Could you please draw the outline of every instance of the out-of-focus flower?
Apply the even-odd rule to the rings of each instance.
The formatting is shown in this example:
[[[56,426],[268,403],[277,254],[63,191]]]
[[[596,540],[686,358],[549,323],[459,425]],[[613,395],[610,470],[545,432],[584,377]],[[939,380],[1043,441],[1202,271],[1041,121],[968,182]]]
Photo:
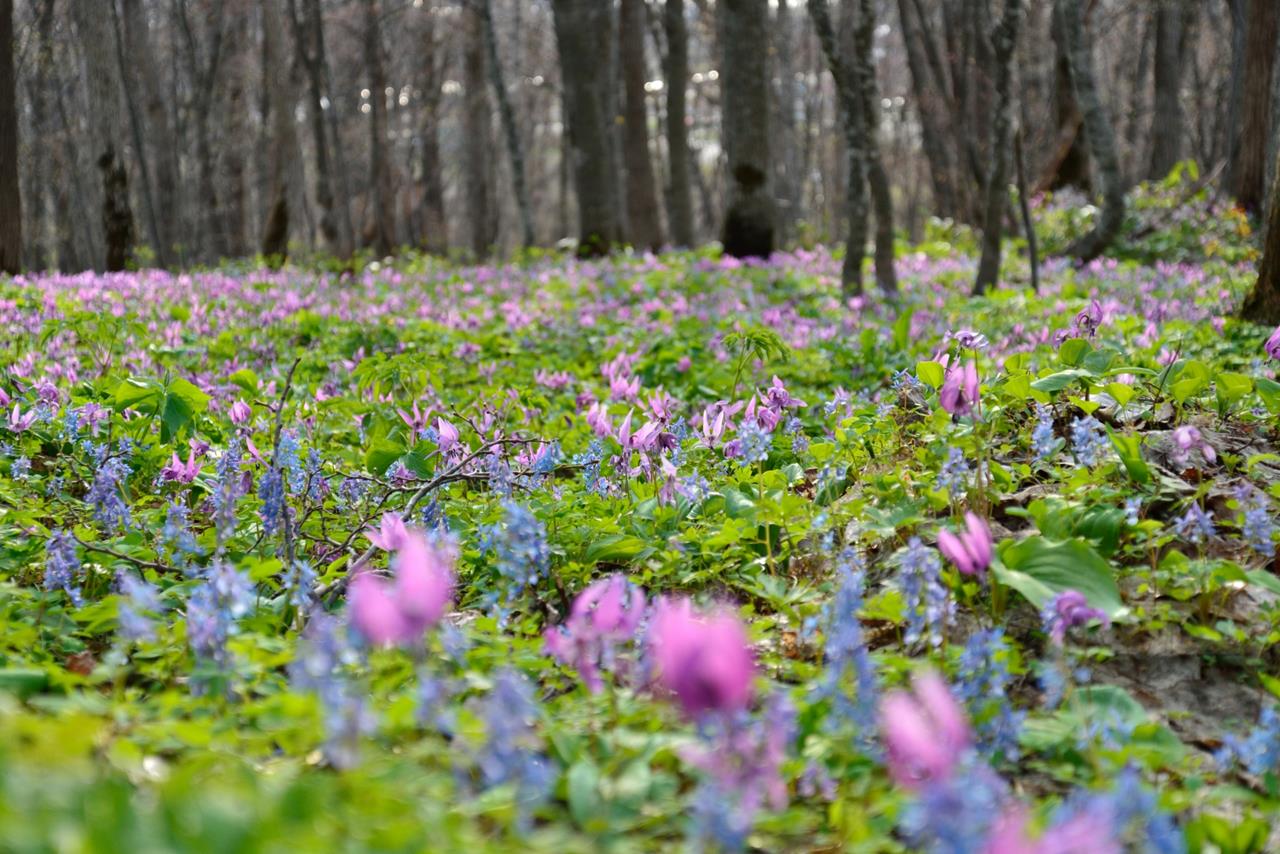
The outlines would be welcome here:
[[[940,403],[943,409],[954,416],[967,416],[972,415],[979,400],[979,383],[976,364],[971,360],[962,365],[953,365],[947,370],[943,384],[939,394]]]
[[[643,590],[631,584],[621,575],[613,575],[593,583],[575,599],[568,619],[562,627],[550,628],[543,635],[549,652],[561,662],[574,668],[590,691],[596,692],[603,686],[599,671],[610,667],[614,659],[614,647],[632,638],[644,617],[645,599]]]
[[[887,694],[881,702],[880,727],[885,743],[889,772],[899,784],[914,791],[919,791],[929,784],[947,779],[970,745],[971,733],[965,714],[941,676],[931,670],[915,675],[910,692],[899,690]]]
[[[658,686],[671,695],[690,718],[697,718],[709,712],[727,713],[745,708],[752,698],[755,669],[754,658],[745,629],[736,616],[724,610],[699,614],[688,599],[664,599],[658,602],[650,622],[648,637],[649,654],[657,671],[656,679]]]
[[[389,512],[382,515],[378,529],[369,528],[366,533],[371,544],[384,551],[393,552],[399,550],[408,539],[409,533],[402,516],[396,513]]]
[[[360,573],[352,582],[349,597],[352,624],[369,642],[380,645],[406,645],[420,640],[425,632],[442,619],[451,600],[453,587],[452,554],[441,547],[431,544],[419,531],[408,531],[393,561],[395,577],[390,583],[367,572]]]
[[[1109,626],[1110,618],[1104,611],[1089,606],[1087,598],[1082,592],[1075,590],[1066,590],[1056,595],[1043,610],[1042,617],[1045,629],[1055,644],[1060,645],[1064,642],[1066,634],[1071,628],[1085,625],[1094,620],[1098,620],[1105,626]]]
[[[964,575],[983,577],[992,559],[992,536],[989,528],[983,519],[971,511],[966,513],[966,530],[958,535],[946,530],[940,531],[938,535],[938,548],[957,568]]]

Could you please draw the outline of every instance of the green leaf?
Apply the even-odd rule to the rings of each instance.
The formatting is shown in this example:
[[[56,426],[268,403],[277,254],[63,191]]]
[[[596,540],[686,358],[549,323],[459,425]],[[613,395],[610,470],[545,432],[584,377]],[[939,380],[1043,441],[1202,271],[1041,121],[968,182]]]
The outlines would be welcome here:
[[[1147,484],[1151,482],[1151,472],[1142,455],[1141,448],[1141,436],[1134,434],[1127,434],[1117,433],[1108,426],[1106,428],[1115,449],[1131,479],[1137,484]]]
[[[1257,391],[1264,405],[1271,414],[1280,414],[1280,383],[1265,377],[1256,377],[1255,384]]]
[[[116,408],[121,409],[131,408],[144,413],[153,414],[157,411],[164,394],[163,388],[154,380],[132,377],[118,384],[114,393],[114,400]]]
[[[576,762],[567,772],[567,800],[572,817],[583,829],[606,818],[601,814],[600,771],[592,761],[584,758]]]
[[[1252,583],[1275,594],[1280,595],[1280,578],[1273,574],[1263,569],[1257,569],[1247,573],[1248,580]]]
[[[1070,367],[1079,367],[1085,355],[1091,349],[1087,340],[1079,338],[1071,338],[1063,341],[1059,349],[1059,358],[1062,363]]]
[[[1054,393],[1062,390],[1079,381],[1091,378],[1092,374],[1087,371],[1073,368],[1048,375],[1030,383],[1033,390],[1049,393]]]
[[[1001,583],[1017,591],[1038,608],[1043,608],[1056,595],[1068,590],[1075,590],[1085,595],[1090,606],[1101,610],[1114,620],[1128,614],[1109,563],[1082,539],[1056,541],[1033,535],[1019,542],[1007,541],[999,547],[1002,566],[995,567],[996,576]]]
[[[646,542],[632,535],[615,535],[598,540],[586,549],[586,561],[592,563],[622,563],[629,562],[637,558],[646,548]]]
[[[935,361],[922,361],[917,364],[917,375],[921,382],[935,389],[940,388],[944,381],[945,375],[945,371],[942,365]]]
[[[259,380],[256,374],[251,370],[246,368],[235,372],[228,379],[231,383],[236,385],[251,395],[256,392],[259,385]]]
[[[22,700],[47,689],[49,682],[49,677],[46,671],[34,668],[11,667],[13,668],[0,668],[0,691],[16,694]]]
[[[372,474],[379,477],[383,476],[390,467],[406,453],[404,446],[385,439],[380,439],[374,441],[366,452],[365,459],[366,470]]]

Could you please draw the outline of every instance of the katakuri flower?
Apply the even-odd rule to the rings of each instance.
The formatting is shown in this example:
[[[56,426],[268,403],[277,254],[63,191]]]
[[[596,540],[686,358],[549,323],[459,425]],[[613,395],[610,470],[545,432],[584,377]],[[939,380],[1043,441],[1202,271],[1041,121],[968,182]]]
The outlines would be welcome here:
[[[991,562],[993,542],[989,527],[983,519],[971,511],[966,513],[966,530],[958,535],[946,530],[940,531],[938,535],[938,547],[944,556],[953,563],[962,574],[983,578]]]

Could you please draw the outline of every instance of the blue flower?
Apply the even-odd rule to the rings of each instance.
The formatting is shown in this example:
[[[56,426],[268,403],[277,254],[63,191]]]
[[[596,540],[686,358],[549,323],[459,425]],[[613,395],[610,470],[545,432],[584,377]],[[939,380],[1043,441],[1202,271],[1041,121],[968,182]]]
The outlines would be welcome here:
[[[49,591],[61,588],[78,608],[83,602],[81,591],[74,581],[81,567],[76,548],[76,544],[70,533],[62,530],[54,530],[46,544],[46,560],[44,576],[44,589]]]
[[[1074,419],[1071,429],[1073,451],[1080,464],[1089,467],[1096,465],[1110,446],[1110,441],[1100,422],[1091,416]]]
[[[926,638],[931,646],[939,646],[943,640],[942,632],[944,624],[954,611],[954,603],[950,602],[948,592],[941,580],[941,563],[935,551],[926,547],[918,537],[913,537],[899,559],[899,583],[904,596],[907,612],[907,629],[904,640],[909,644],[914,644]]]
[[[936,484],[938,490],[947,491],[955,497],[967,492],[971,470],[961,450],[955,447],[950,447],[948,451],[948,457],[939,471]]]
[[[763,462],[767,459],[773,442],[772,434],[765,430],[753,419],[745,419],[738,429],[738,434],[740,457],[743,463],[748,464]]]
[[[977,632],[970,637],[960,658],[956,692],[965,703],[975,727],[979,748],[988,754],[999,755],[1009,762],[1018,760],[1018,739],[1025,713],[1014,709],[1007,692],[1011,679],[1008,664],[1011,651],[1001,628]]]

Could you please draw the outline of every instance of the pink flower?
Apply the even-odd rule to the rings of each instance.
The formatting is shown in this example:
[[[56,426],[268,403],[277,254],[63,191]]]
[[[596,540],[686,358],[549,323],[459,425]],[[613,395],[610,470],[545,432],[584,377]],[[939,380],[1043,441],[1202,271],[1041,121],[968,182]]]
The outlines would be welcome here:
[[[976,365],[972,360],[961,366],[953,366],[947,370],[943,385],[940,391],[940,402],[943,409],[954,416],[967,416],[972,414],[979,398],[979,384]]]
[[[603,686],[599,671],[611,659],[613,646],[633,637],[643,618],[645,610],[645,598],[643,590],[630,584],[623,575],[613,575],[593,583],[575,599],[568,619],[562,627],[547,629],[543,636],[548,652],[561,662],[576,669],[587,688],[594,694]]]
[[[34,409],[24,413],[21,411],[20,404],[15,403],[8,417],[8,425],[10,430],[15,433],[20,433],[25,431],[30,428],[35,421],[37,414]]]
[[[1280,327],[1278,327],[1265,342],[1264,348],[1266,353],[1271,359],[1280,361]]]
[[[1056,595],[1044,610],[1044,623],[1054,644],[1060,645],[1064,642],[1067,631],[1077,626],[1083,626],[1094,620],[1098,620],[1105,626],[1109,626],[1110,619],[1106,612],[1089,606],[1088,599],[1082,592],[1075,590],[1066,590]]]
[[[1057,823],[1038,838],[1032,838],[1029,832],[1026,809],[1018,804],[1010,807],[997,819],[983,850],[985,854],[1079,854],[1084,851],[1090,854],[1121,854],[1123,848],[1115,838],[1112,822],[1099,820],[1098,816],[1085,811]]]
[[[187,484],[191,483],[199,473],[200,467],[194,447],[189,453],[187,461],[183,463],[178,454],[174,451],[170,462],[160,471],[162,481]]]
[[[417,642],[428,629],[441,621],[451,600],[453,584],[452,555],[428,542],[418,531],[408,531],[394,560],[395,576],[391,582],[364,571],[353,579],[348,597],[352,624],[367,640],[376,645],[403,645]]]
[[[631,428],[633,413],[630,409],[619,426],[617,438],[625,453],[629,447],[632,433]]]
[[[708,712],[730,712],[744,709],[750,702],[753,694],[754,658],[745,629],[737,617],[725,610],[703,615],[695,612],[689,599],[664,599],[655,606],[648,634],[649,649],[657,671],[656,682],[665,691],[671,694],[689,717],[698,717]]]
[[[251,407],[241,399],[237,399],[232,405],[229,410],[229,417],[232,423],[238,426],[247,423],[252,415]]]
[[[371,543],[379,549],[390,552],[399,550],[408,539],[409,533],[403,519],[399,514],[388,512],[381,517],[379,529],[368,529],[367,535]]]
[[[1216,460],[1216,451],[1203,437],[1197,427],[1190,425],[1183,425],[1173,429],[1172,438],[1176,451],[1171,455],[1176,463],[1183,465],[1187,465],[1187,454],[1193,449],[1199,449],[1206,462],[1213,464]]]
[[[934,670],[915,675],[911,692],[897,691],[888,694],[881,703],[880,724],[886,747],[889,770],[899,784],[914,791],[920,791],[926,784],[947,779],[970,743],[970,731],[966,716],[943,679]]]
[[[938,535],[938,548],[957,568],[964,575],[983,577],[991,562],[993,542],[990,530],[984,520],[971,511],[966,513],[966,530],[958,535],[946,530],[940,531]]]
[[[443,418],[437,418],[438,445],[442,453],[447,453],[459,443],[460,437],[458,429],[448,421]]]

